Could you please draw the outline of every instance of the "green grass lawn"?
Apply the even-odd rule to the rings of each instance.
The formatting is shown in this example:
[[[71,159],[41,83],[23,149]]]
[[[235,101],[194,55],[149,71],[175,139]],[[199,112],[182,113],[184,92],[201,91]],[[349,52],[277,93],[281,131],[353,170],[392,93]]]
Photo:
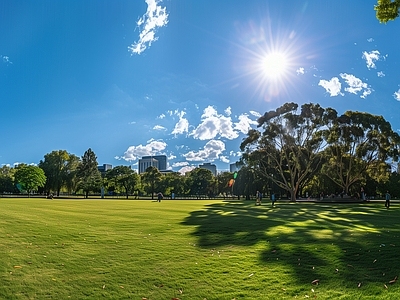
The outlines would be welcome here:
[[[180,299],[304,299],[308,298],[327,299],[400,299],[400,283],[395,280],[400,273],[400,209],[396,203],[387,211],[383,203],[349,204],[278,203],[274,209],[268,205],[254,206],[254,202],[194,200],[168,201],[83,200],[8,199],[0,197],[0,270],[1,274],[0,299],[145,299],[149,300]],[[311,283],[318,279],[318,284]]]

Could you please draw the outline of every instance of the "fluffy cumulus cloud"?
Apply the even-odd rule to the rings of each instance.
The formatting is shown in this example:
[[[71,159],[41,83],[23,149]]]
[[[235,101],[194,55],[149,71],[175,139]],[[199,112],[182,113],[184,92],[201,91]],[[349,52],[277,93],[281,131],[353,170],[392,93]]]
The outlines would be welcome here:
[[[224,163],[225,163],[229,164],[230,162],[229,158],[225,156],[220,156],[220,160]]]
[[[179,121],[175,124],[173,131],[170,133],[176,135],[181,134],[188,133],[189,129],[189,121],[185,118],[184,117],[186,113],[184,111],[178,112],[180,111],[176,111],[175,114],[179,117]]]
[[[233,124],[231,118],[220,114],[216,111],[214,107],[210,106],[205,108],[201,117],[201,122],[190,134],[193,138],[203,140],[209,140],[214,138],[218,135],[221,137],[226,138],[231,140],[237,138],[238,134],[233,128]]]
[[[198,151],[190,151],[187,153],[182,155],[186,158],[187,161],[206,161],[204,160],[213,161],[219,158],[221,154],[225,151],[225,145],[222,141],[218,140],[211,140],[206,143],[206,144],[203,149],[202,149]]]
[[[155,35],[158,28],[165,26],[168,22],[168,15],[165,8],[158,5],[161,0],[145,0],[148,6],[145,14],[138,20],[137,24],[141,31],[139,35],[139,40],[128,47],[129,51],[133,54],[141,54],[146,48],[151,46],[152,42],[156,41],[158,39]]]
[[[326,80],[320,80],[318,84],[318,85],[323,87],[324,89],[325,87],[326,92],[330,94],[331,98],[332,97],[340,95],[344,95],[341,92],[341,84],[338,78],[337,77],[333,77],[332,79],[328,81]]]
[[[178,170],[179,173],[184,174],[191,171],[197,167],[195,166],[185,166]]]
[[[361,92],[362,92],[361,96],[360,97],[362,98],[366,98],[370,93],[371,95],[372,90],[368,85],[367,83],[362,82],[362,80],[358,78],[353,75],[344,73],[339,74],[345,81],[348,85],[349,86],[344,89],[348,92],[356,95]]]
[[[381,71],[379,71],[378,73],[377,71],[377,76],[380,77],[385,77],[385,73]]]
[[[380,59],[380,53],[378,50],[374,50],[370,52],[363,51],[362,58],[365,59],[367,66],[368,69],[375,68],[376,68],[375,62]]]
[[[253,120],[251,120],[247,114],[241,114],[243,115],[239,115],[238,120],[239,118],[239,122],[235,123],[235,129],[239,131],[244,134],[247,134],[250,129],[252,128],[251,125],[255,125],[256,126],[258,125],[257,121]]]
[[[395,95],[393,95],[396,100],[399,101],[400,101],[400,88],[398,91],[393,94]]]
[[[172,164],[172,167],[182,167],[187,166],[190,164],[187,162],[176,162]]]
[[[126,150],[124,154],[121,158],[127,161],[133,161],[143,156],[155,155],[158,154],[165,149],[166,149],[167,145],[164,141],[160,140],[155,140],[151,139],[146,145],[131,146]]]

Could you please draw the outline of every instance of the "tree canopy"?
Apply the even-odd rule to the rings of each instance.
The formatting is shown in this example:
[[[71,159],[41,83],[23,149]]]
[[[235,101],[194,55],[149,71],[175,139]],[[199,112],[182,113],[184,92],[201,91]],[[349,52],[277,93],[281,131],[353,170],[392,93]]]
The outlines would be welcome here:
[[[125,193],[127,200],[129,195],[133,193],[139,182],[139,175],[133,170],[128,166],[116,166],[115,168],[111,169],[106,172],[106,178],[109,182],[109,184],[113,185],[117,190],[122,189]]]
[[[96,191],[100,190],[102,183],[101,173],[99,172],[98,167],[97,158],[94,152],[89,148],[84,154],[81,159],[81,163],[78,167],[77,171],[77,175],[79,182],[79,187],[83,190],[85,194],[85,198],[88,198],[89,191]]]
[[[31,192],[36,190],[40,187],[44,186],[46,181],[46,177],[43,170],[37,166],[22,164],[17,166],[15,174],[15,179],[16,183],[20,185],[21,189],[27,191],[29,196]]]
[[[297,104],[293,103],[287,103],[274,111],[266,112],[258,121],[262,130],[251,129],[242,143],[243,161],[264,179],[287,191],[293,202],[303,189],[311,183],[324,182],[323,174],[328,177],[338,187],[348,192],[350,187],[356,183],[363,184],[369,179],[373,179],[378,182],[384,182],[388,180],[391,169],[388,161],[398,162],[400,137],[393,131],[390,124],[381,116],[349,111],[338,117],[336,110],[329,108],[325,109],[316,104],[304,104],[299,111]],[[330,185],[329,180],[322,185]],[[249,168],[246,173],[251,174]]]
[[[400,0],[378,0],[377,5],[373,6],[376,12],[376,16],[378,20],[382,23],[386,23],[389,21],[394,20],[399,17],[400,4]]]

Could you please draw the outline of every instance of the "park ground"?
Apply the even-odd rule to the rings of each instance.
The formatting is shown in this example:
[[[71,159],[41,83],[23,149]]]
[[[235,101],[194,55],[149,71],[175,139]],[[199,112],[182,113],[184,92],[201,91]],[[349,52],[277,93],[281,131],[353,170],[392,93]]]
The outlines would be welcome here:
[[[160,202],[146,200],[54,199],[0,198],[1,273],[0,299],[144,299],[148,300],[169,299],[303,299],[307,298],[328,299],[400,299],[400,285],[397,281],[400,270],[400,205],[395,201],[390,209],[386,209],[382,201],[363,203],[302,203],[278,202],[274,208],[268,202],[256,207],[253,201],[193,200],[167,200]]]

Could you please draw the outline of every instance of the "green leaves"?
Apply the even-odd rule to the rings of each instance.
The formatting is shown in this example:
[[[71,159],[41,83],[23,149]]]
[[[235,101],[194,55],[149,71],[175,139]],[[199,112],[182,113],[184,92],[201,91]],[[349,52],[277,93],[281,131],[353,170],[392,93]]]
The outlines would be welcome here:
[[[374,10],[376,11],[376,16],[378,20],[382,23],[386,23],[391,20],[394,20],[399,16],[400,2],[399,0],[395,0],[393,3],[391,0],[378,0],[378,4],[374,6]]]

